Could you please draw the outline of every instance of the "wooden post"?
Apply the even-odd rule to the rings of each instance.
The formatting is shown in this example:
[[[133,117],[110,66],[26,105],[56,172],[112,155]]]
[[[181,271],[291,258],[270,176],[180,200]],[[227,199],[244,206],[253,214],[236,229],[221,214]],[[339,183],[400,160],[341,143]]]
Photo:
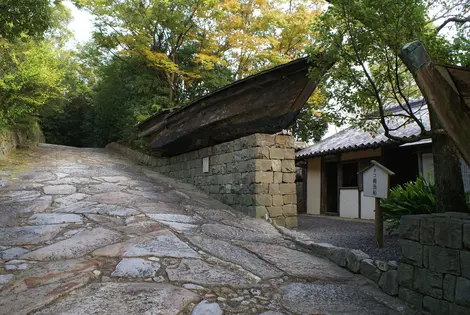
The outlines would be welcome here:
[[[375,198],[375,235],[378,248],[383,248],[383,218],[382,211],[380,205],[380,198]]]
[[[381,198],[388,198],[390,186],[390,176],[394,175],[394,172],[372,159],[371,165],[357,173],[363,176],[362,187],[364,196],[369,197],[375,197],[375,237],[378,248],[383,248],[383,216],[380,204]]]

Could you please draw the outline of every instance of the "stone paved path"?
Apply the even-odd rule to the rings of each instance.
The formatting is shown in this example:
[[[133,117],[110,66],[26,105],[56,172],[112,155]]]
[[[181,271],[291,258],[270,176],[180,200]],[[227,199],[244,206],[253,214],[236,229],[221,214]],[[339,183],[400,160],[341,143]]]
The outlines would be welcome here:
[[[0,164],[0,314],[197,314],[201,315],[222,314],[409,314],[413,313],[397,300],[384,294],[366,280],[321,258],[300,251],[266,221],[245,217],[193,187],[168,178],[101,149],[81,149],[58,146],[43,145],[37,149],[15,153]]]

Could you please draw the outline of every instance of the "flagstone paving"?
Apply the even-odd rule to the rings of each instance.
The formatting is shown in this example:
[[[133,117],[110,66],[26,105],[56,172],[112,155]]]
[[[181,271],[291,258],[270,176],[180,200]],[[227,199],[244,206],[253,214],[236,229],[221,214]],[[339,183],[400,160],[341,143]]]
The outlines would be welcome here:
[[[44,145],[27,153],[27,157],[11,166],[1,162],[0,195],[0,314],[192,314],[196,315],[243,314],[283,315],[304,314],[416,314],[397,299],[387,296],[365,278],[351,273],[322,258],[303,252],[278,232],[269,222],[244,216],[192,186],[167,177],[101,149],[81,149],[61,146]],[[8,158],[15,159],[15,152]]]

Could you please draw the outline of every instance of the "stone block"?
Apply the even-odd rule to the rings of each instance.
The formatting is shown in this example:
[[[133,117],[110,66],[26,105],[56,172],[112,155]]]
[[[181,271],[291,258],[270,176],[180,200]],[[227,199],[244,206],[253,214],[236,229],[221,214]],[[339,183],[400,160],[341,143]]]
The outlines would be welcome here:
[[[425,268],[429,268],[429,247],[432,247],[430,246],[424,245],[423,248],[423,265]]]
[[[282,172],[287,173],[291,173],[289,172],[295,173],[296,169],[295,168],[295,161],[293,160],[282,160]]]
[[[270,184],[269,185],[269,194],[274,195],[280,194],[280,186],[281,185],[272,183]]]
[[[290,194],[292,195],[283,195],[283,204],[287,205],[290,204],[295,204],[293,205],[297,204],[297,196],[294,194]]]
[[[360,264],[363,259],[367,259],[371,257],[365,253],[360,250],[352,249],[347,252],[346,257],[346,262],[347,268],[351,271],[355,273],[358,273],[360,269]]]
[[[209,193],[216,194],[218,194],[219,193],[220,185],[211,185],[209,189]]]
[[[400,244],[403,260],[403,261],[413,265],[415,266],[422,267],[423,265],[423,246],[419,243],[414,241],[402,239],[400,239]]]
[[[403,216],[402,216],[400,221],[399,232],[400,238],[418,241],[420,240],[420,222],[421,216],[407,215]]]
[[[458,276],[456,280],[455,295],[455,303],[466,307],[470,307],[470,280],[465,278],[459,277]]]
[[[293,216],[297,215],[297,209],[296,205],[284,205],[282,206],[283,210],[282,210],[284,215],[287,216]]]
[[[435,246],[429,246],[429,269],[433,271],[444,273],[448,273],[456,275],[460,275],[461,270],[460,267],[460,258],[459,251],[455,249],[452,249]]]
[[[470,308],[465,307],[450,303],[449,306],[449,314],[454,315],[466,315],[470,314]]]
[[[460,257],[461,275],[464,277],[468,279],[470,279],[470,252],[468,251],[462,251],[464,250],[460,251]]]
[[[233,161],[236,162],[244,161],[254,159],[259,158],[259,152],[258,148],[247,148],[242,150],[234,152],[233,155]],[[266,158],[269,159],[269,156]]]
[[[423,298],[422,294],[421,294],[410,289],[408,289],[404,287],[399,287],[399,299],[400,299],[418,308],[418,309],[422,309],[422,304]]]
[[[425,295],[431,296],[435,298],[442,299],[443,278],[443,274],[433,272],[426,269],[418,268],[414,268],[414,274],[413,289]]]
[[[389,268],[393,270],[397,270],[398,268],[398,263],[395,261],[389,261],[387,264]]]
[[[295,150],[293,149],[286,149],[284,157],[284,159],[289,160],[295,160]]]
[[[267,207],[267,210],[270,216],[270,217],[274,218],[282,216],[283,212],[283,211],[282,207],[274,206],[269,206],[271,207]],[[283,224],[282,226],[284,226]]]
[[[273,160],[275,159],[271,160],[272,164],[272,171],[277,172],[281,172],[282,170],[282,164],[281,160]]]
[[[456,281],[457,277],[452,275],[447,274],[444,276],[443,285],[443,298],[448,301],[453,302],[455,301],[455,291]]]
[[[283,173],[283,182],[286,183],[294,183],[296,178],[296,173],[292,173],[294,172],[290,173]]]
[[[256,144],[256,146],[264,147],[268,147],[273,146],[276,142],[277,144],[277,136],[269,134],[255,134]],[[275,139],[276,137],[276,141]]]
[[[273,179],[273,183],[277,183],[278,184],[282,183],[283,173],[281,172],[274,172]]]
[[[380,288],[386,293],[393,296],[398,295],[398,274],[397,270],[388,270],[390,271],[383,272],[378,283]]]
[[[387,262],[379,260],[375,260],[374,262],[378,269],[382,271],[383,272],[384,272],[389,270],[389,266]]]
[[[283,196],[281,195],[272,195],[272,205],[275,206],[283,206],[284,202],[283,201]]]
[[[346,267],[347,261],[346,263],[346,258],[348,250],[348,249],[340,247],[331,247],[328,252],[328,258],[339,266],[344,267]]]
[[[316,254],[329,258],[330,256],[330,251],[335,249],[338,247],[331,245],[333,244],[325,243],[317,243],[311,242],[309,246],[309,247],[314,254]]]
[[[381,272],[374,264],[372,259],[363,259],[360,263],[360,274],[375,282],[376,284],[380,280]]]
[[[449,313],[449,303],[445,301],[437,299],[428,296],[424,296],[426,297],[423,297],[423,309],[430,312],[431,314],[440,315],[448,315]]]
[[[462,220],[442,219],[438,219],[440,220],[435,220],[434,224],[435,234],[435,243],[440,246],[459,249],[462,248]]]
[[[398,266],[398,281],[399,285],[410,289],[413,287],[414,275],[414,266],[408,264],[402,263],[401,262]]]
[[[272,164],[273,164],[271,160],[261,159],[257,159],[255,163],[255,169],[258,171],[271,171],[272,169]]]
[[[285,220],[286,219],[282,216],[274,218],[273,219],[274,223],[278,225],[279,226],[285,227],[286,223]]]
[[[296,194],[296,185],[293,183],[283,183],[281,184],[280,185],[280,190],[281,194],[285,195],[292,194]]]
[[[269,153],[270,159],[275,160],[275,159],[279,160],[283,160],[285,155],[285,149],[281,148],[277,148],[274,147],[270,148],[269,149]]]
[[[421,218],[420,225],[420,233],[419,231],[420,237],[420,242],[423,244],[430,245],[434,245],[434,221],[433,217],[425,216]]]
[[[264,206],[256,206],[255,210],[256,212],[256,218],[265,218],[265,215],[268,213],[269,214],[266,207]]]
[[[298,225],[298,220],[297,216],[290,216],[285,218],[285,227],[290,228],[296,228]]]
[[[243,194],[239,195],[239,201],[240,205],[249,206],[254,205],[254,199],[253,201],[254,196],[251,194]]]
[[[255,177],[255,182],[258,183],[272,183],[273,181],[273,172],[256,172]]]
[[[273,203],[272,196],[268,194],[255,194],[254,197],[254,205],[257,206],[269,206],[273,205]]]
[[[268,147],[257,147],[259,148],[255,148],[256,152],[256,156],[254,156],[258,159],[270,159],[270,152]]]
[[[463,244],[465,248],[470,249],[470,223],[468,224],[464,224],[463,227]]]
[[[292,136],[286,135],[276,135],[275,138],[275,143],[277,147],[284,148],[294,148],[294,139]]]
[[[250,185],[250,188],[253,193],[260,194],[271,194],[269,191],[269,185],[271,184],[265,183],[255,183]]]

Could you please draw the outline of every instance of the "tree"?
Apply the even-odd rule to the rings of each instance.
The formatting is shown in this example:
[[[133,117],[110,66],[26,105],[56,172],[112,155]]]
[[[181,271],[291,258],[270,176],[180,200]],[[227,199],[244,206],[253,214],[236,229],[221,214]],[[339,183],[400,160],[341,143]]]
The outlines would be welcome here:
[[[230,83],[235,79],[239,79],[269,67],[295,59],[305,54],[304,50],[314,33],[310,28],[310,22],[319,13],[317,0],[302,1],[272,0],[225,1],[207,0],[179,0],[175,1],[155,0],[127,0],[116,2],[89,0],[77,0],[73,2],[95,15],[97,28],[93,35],[97,49],[105,50],[104,54],[113,57],[104,61],[94,96],[93,106],[98,125],[105,127],[106,120],[110,130],[105,133],[95,132],[103,138],[97,142],[101,144],[124,137],[119,127],[140,121],[159,111],[183,105]],[[304,110],[297,121],[315,127],[309,119],[319,120],[308,110]],[[313,136],[306,126],[300,126],[304,137]],[[126,132],[125,139],[133,142],[136,136]],[[106,119],[105,112],[111,116],[120,115],[119,119]],[[323,128],[316,128],[315,138],[322,132]],[[133,85],[132,91],[122,90]],[[136,88],[140,89],[138,93],[132,93]]]
[[[292,132],[296,139],[305,142],[316,141],[314,142],[319,142],[328,129],[328,122],[331,120],[321,114],[320,108],[324,105],[325,99],[325,92],[317,88],[301,110],[296,120],[291,128]]]
[[[49,0],[3,0],[0,4],[0,37],[10,40],[20,37],[21,34],[32,37],[40,37],[53,26],[53,15],[54,7]],[[55,1],[57,5],[60,1]]]
[[[224,51],[225,59],[235,74],[235,78],[239,79],[251,74],[258,72],[263,69],[288,62],[304,55],[305,50],[315,35],[310,26],[312,20],[320,13],[322,1],[300,1],[296,0],[282,1],[250,0],[250,1],[229,0],[221,2],[220,7],[221,12],[217,17],[217,25],[218,31],[216,35]]]
[[[216,67],[223,65],[214,45],[213,37],[216,10],[218,1],[212,0],[143,1],[137,0],[127,0],[113,3],[91,0],[82,0],[74,2],[79,6],[88,10],[97,17],[97,30],[94,34],[94,38],[99,45],[107,49],[118,58],[125,56],[140,56],[168,88],[168,98],[173,105],[178,105],[185,101],[184,96],[184,90],[200,87],[203,83],[206,75],[210,76],[217,71]]]
[[[63,98],[66,88],[63,83],[65,76],[63,65],[63,59],[59,58],[53,42],[49,41],[41,41],[37,42],[28,38],[12,43],[0,39],[0,128],[4,129],[19,123],[24,123],[29,121],[38,116],[45,106],[59,103]]]
[[[466,209],[459,160],[454,148],[437,124],[431,111],[432,130],[427,130],[419,117],[415,114],[410,105],[410,101],[422,97],[411,74],[399,59],[401,49],[406,43],[418,39],[422,40],[437,60],[450,61],[462,58],[462,52],[452,50],[452,44],[438,34],[440,28],[434,25],[435,20],[429,17],[431,3],[423,0],[384,1],[370,0],[359,1],[343,0],[332,0],[329,8],[316,22],[314,27],[319,36],[315,38],[312,52],[317,53],[321,51],[338,60],[324,80],[324,88],[330,92],[330,105],[327,111],[338,111],[338,104],[346,114],[349,123],[359,125],[364,128],[373,128],[382,127],[386,136],[399,142],[408,142],[417,140],[397,136],[395,128],[390,128],[388,122],[395,117],[387,109],[394,105],[401,107],[404,114],[400,114],[406,123],[416,123],[421,131],[420,137],[425,138],[433,137],[437,202],[440,211],[453,211]],[[372,112],[379,112],[378,120],[366,120]],[[455,3],[444,17],[450,19],[450,12],[462,2],[451,1]],[[450,2],[440,1],[446,5]]]

